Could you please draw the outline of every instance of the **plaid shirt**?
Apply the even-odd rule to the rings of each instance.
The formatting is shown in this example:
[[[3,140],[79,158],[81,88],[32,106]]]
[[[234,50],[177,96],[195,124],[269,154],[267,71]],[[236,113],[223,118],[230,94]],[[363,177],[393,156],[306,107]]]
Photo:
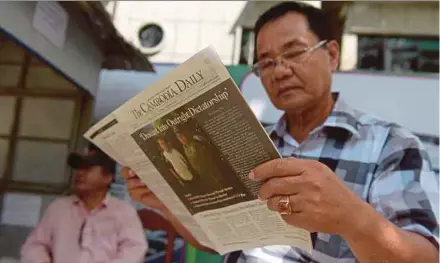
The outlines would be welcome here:
[[[325,164],[334,171],[336,175],[344,181],[345,185],[364,200],[369,203],[381,214],[400,228],[418,233],[425,237],[438,247],[438,240],[439,231],[437,218],[438,212],[438,177],[432,170],[429,158],[424,150],[420,140],[408,131],[394,124],[386,122],[370,115],[352,109],[339,98],[331,114],[323,125],[311,132],[307,140],[299,144],[291,136],[286,130],[286,123],[283,117],[277,124],[267,128],[271,138],[274,142],[282,156],[303,158],[317,160]],[[231,263],[286,263],[309,262],[330,263],[334,262],[353,263],[358,262],[346,242],[340,236],[318,233],[314,249],[311,255],[298,249],[287,246],[269,246],[235,252],[225,256],[224,262]]]

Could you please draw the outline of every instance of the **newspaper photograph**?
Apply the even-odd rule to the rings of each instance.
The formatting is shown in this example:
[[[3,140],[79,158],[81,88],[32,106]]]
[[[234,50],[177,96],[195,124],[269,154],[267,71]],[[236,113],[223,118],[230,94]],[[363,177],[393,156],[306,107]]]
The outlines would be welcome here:
[[[280,158],[280,155],[262,126],[253,113],[215,51],[209,47],[199,52],[152,85],[124,104],[88,130],[84,136],[99,147],[118,162],[133,169],[141,179],[196,238],[203,244],[207,245],[221,254],[243,249],[271,245],[289,245],[311,252],[311,240],[309,232],[286,224],[278,213],[268,210],[266,202],[258,200],[258,192],[262,183],[249,180],[248,173],[257,166],[272,159]]]
[[[192,214],[211,209],[216,209],[237,203],[254,199],[254,197],[237,176],[235,171],[224,154],[219,150],[205,130],[204,126],[199,125],[198,118],[189,117],[194,113],[199,101],[208,99],[204,94],[186,105],[166,115],[132,134],[133,138],[171,187]],[[214,99],[219,100],[218,95],[214,94]],[[157,133],[158,129],[163,132]]]

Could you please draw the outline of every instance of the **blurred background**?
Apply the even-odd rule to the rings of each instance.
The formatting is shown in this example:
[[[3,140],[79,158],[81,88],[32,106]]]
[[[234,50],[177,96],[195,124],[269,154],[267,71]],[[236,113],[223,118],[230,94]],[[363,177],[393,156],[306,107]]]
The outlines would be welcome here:
[[[279,1],[62,1],[44,2],[0,1],[0,229],[0,262],[13,262],[18,259],[20,247],[43,213],[48,204],[57,197],[68,193],[72,172],[66,163],[67,154],[72,151],[82,151],[87,143],[81,136],[92,123],[102,118],[198,51],[210,45],[214,47],[236,82],[246,100],[263,125],[274,123],[281,114],[270,104],[258,78],[248,72],[253,60],[253,26],[258,16]],[[439,1],[305,1],[328,12],[342,49],[339,69],[333,79],[333,88],[352,105],[410,129],[420,137],[427,147],[437,173],[439,165]],[[151,247],[144,262],[164,262],[167,253],[169,262],[220,262],[220,256],[209,256],[184,243],[181,239],[168,240],[167,231],[145,229]],[[131,201],[126,192],[124,182],[118,178],[112,186],[112,194],[131,203],[139,209],[144,207]]]

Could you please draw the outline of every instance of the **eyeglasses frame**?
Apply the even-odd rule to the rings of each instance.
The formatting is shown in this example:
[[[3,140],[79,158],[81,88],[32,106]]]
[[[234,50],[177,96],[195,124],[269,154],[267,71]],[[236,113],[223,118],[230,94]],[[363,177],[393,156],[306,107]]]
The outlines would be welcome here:
[[[259,71],[259,65],[260,65],[262,61],[271,60],[276,64],[274,64],[276,67],[277,63],[277,60],[283,61],[287,59],[283,58],[286,52],[284,52],[276,57],[275,59],[269,58],[259,61],[255,63],[251,66],[251,70],[256,76],[260,77],[261,75]],[[300,51],[294,56],[297,57],[309,53],[311,53],[317,49],[320,48],[329,42],[328,40],[324,40],[320,41],[314,45],[313,46],[307,47]]]

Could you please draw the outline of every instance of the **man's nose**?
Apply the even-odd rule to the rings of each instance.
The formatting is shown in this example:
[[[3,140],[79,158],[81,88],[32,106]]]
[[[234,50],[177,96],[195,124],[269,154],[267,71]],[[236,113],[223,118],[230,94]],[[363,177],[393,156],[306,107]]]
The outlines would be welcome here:
[[[74,175],[77,177],[83,177],[85,174],[85,170],[83,169],[80,169],[76,170]]]
[[[274,72],[274,78],[277,80],[285,79],[286,78],[291,77],[293,73],[293,70],[282,60],[278,60],[274,65],[273,74]]]

